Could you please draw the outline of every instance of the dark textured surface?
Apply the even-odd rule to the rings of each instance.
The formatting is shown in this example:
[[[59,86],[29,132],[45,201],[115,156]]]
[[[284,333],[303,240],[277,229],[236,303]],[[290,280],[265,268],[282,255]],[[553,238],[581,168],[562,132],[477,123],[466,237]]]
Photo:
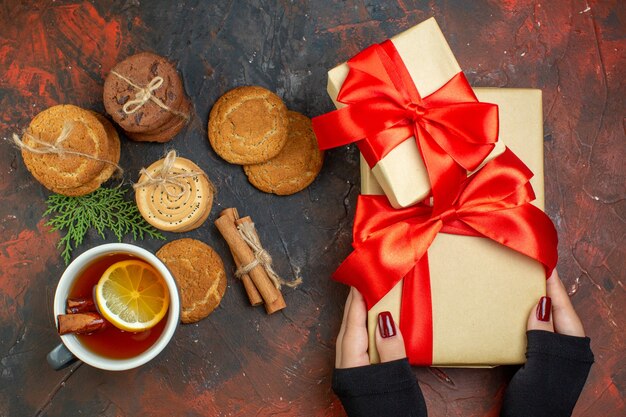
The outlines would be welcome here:
[[[328,278],[350,249],[352,215],[358,188],[358,158],[354,147],[329,151],[320,177],[308,189],[289,198],[263,194],[247,183],[242,168],[225,163],[212,152],[205,135],[208,112],[219,95],[236,86],[255,83],[277,92],[290,108],[314,117],[333,108],[325,92],[327,70],[372,43],[380,41],[434,15],[473,86],[542,88],[544,96],[547,211],[559,230],[560,271],[590,336],[597,359],[574,416],[622,415],[626,385],[626,299],[624,290],[626,198],[624,99],[626,9],[622,1],[463,1],[200,1],[5,1],[0,4],[0,133],[3,138],[24,128],[35,114],[53,104],[71,103],[102,111],[102,81],[114,64],[132,53],[148,49],[176,61],[196,110],[191,125],[168,145],[123,142],[121,163],[129,180],[136,180],[139,169],[153,162],[172,146],[206,171],[218,189],[214,210],[206,225],[183,236],[198,238],[214,246],[232,271],[231,258],[211,222],[222,207],[235,206],[254,219],[281,273],[302,275],[306,283],[298,289],[283,292],[289,308],[272,316],[248,307],[242,288],[232,277],[221,306],[208,318],[195,325],[181,326],[172,342],[158,358],[142,368],[122,373],[103,372],[78,363],[58,373],[45,366],[45,355],[58,341],[50,311],[54,290],[64,265],[55,246],[60,234],[49,233],[42,215],[47,192],[28,174],[17,151],[4,143],[0,155],[0,416],[171,416],[342,416],[343,410],[329,389],[335,338],[347,289]],[[512,368],[504,367],[490,370],[416,369],[432,416],[496,416]],[[76,254],[102,242],[91,233]],[[139,244],[155,252],[162,243],[148,240]]]

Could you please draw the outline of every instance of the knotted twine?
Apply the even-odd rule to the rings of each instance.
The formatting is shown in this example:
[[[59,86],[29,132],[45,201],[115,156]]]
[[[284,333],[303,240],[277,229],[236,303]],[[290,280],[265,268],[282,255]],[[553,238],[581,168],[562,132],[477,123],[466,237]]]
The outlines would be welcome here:
[[[134,184],[133,187],[135,189],[151,185],[160,186],[168,196],[176,200],[180,198],[184,195],[187,184],[180,179],[195,177],[199,175],[204,175],[207,179],[211,188],[213,188],[212,184],[204,172],[197,172],[193,171],[180,173],[172,173],[171,171],[177,158],[177,154],[175,150],[171,150],[166,155],[160,168],[152,175],[145,167],[140,170],[140,177],[144,175],[147,176],[145,180]],[[172,185],[179,188],[179,192],[175,193],[171,191],[168,185]]]
[[[272,266],[272,258],[267,251],[263,248],[256,232],[253,221],[236,225],[242,239],[246,242],[253,252],[255,259],[250,263],[239,268],[234,274],[239,278],[248,273],[257,266],[261,265],[264,269],[275,287],[280,291],[282,284],[291,288],[295,288],[303,282],[301,277],[297,277],[295,280],[288,282],[282,279],[275,271]]]
[[[114,166],[119,175],[123,174],[123,169],[117,163],[88,154],[63,147],[62,143],[70,137],[76,123],[80,123],[82,122],[66,121],[63,125],[62,129],[58,137],[51,143],[43,141],[28,133],[24,133],[24,136],[28,136],[30,140],[39,147],[32,147],[20,139],[18,135],[14,133],[12,137],[14,144],[20,149],[36,154],[55,154],[60,156],[69,155],[81,156],[82,157]]]
[[[149,101],[153,102],[163,109],[181,117],[185,119],[189,118],[189,114],[182,113],[172,109],[166,105],[152,93],[162,86],[164,80],[161,76],[156,76],[150,81],[146,87],[142,87],[134,83],[129,79],[115,71],[111,71],[111,73],[124,81],[137,90],[135,93],[135,98],[126,102],[123,106],[122,109],[125,114],[129,115],[134,113],[142,107]]]

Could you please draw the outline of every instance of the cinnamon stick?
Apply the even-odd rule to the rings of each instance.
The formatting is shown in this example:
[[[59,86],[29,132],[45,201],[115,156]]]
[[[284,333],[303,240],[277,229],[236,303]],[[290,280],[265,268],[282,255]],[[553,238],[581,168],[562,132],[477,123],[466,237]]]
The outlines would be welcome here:
[[[255,261],[255,255],[247,244],[241,237],[235,225],[228,216],[221,216],[215,222],[215,224],[230,248],[242,265],[247,265]],[[249,275],[265,303],[270,304],[274,302],[278,297],[279,292],[274,286],[264,269],[261,265],[258,265],[249,271]]]
[[[107,327],[108,323],[106,320],[97,313],[90,312],[86,313],[66,314],[57,315],[58,327],[58,333],[61,335],[72,333],[77,334],[90,334],[102,330]]]
[[[90,312],[97,312],[93,298],[68,298],[66,301],[66,313],[71,314]]]
[[[228,217],[233,218],[233,222],[237,219],[239,219],[239,214],[237,208],[233,207],[229,208],[226,208],[221,211],[219,215],[219,217],[226,216],[230,216]]]
[[[276,312],[285,308],[286,308],[286,303],[282,295],[279,290],[279,295],[276,300],[272,303],[268,304],[265,304],[266,313],[268,314],[272,314]]]
[[[260,294],[249,275],[250,274],[243,274],[240,278],[242,282],[247,295],[252,306],[257,306],[263,304],[263,300]],[[231,220],[234,225],[235,221],[240,217],[236,208],[227,208],[220,213],[220,217],[224,216]],[[241,268],[243,265],[236,253],[235,254],[231,249],[231,253],[237,269]]]
[[[276,286],[275,282],[274,285],[278,292],[278,297],[274,302],[265,304],[265,307],[267,314],[271,314],[284,308],[286,308],[286,304],[281,292]],[[254,234],[257,240],[260,242],[256,229],[252,220],[250,216],[246,216],[235,221],[235,224],[238,225],[246,223],[251,223],[253,227],[252,228]]]

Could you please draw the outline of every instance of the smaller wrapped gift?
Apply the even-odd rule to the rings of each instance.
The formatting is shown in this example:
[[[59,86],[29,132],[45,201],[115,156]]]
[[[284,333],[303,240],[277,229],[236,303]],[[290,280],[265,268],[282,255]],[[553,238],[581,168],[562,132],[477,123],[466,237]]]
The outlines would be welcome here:
[[[452,170],[474,171],[490,153],[492,159],[504,149],[493,152],[498,136],[498,124],[497,105],[479,102],[472,91],[435,20],[431,18],[380,44],[370,46],[345,63],[329,71],[327,91],[339,109],[313,119],[313,125],[321,150],[351,143],[356,143],[378,182],[394,208],[407,207],[425,199],[431,191],[431,183],[436,183]]]
[[[474,367],[524,363],[525,359],[525,333],[528,314],[545,292],[546,273],[556,264],[556,231],[547,217],[537,209],[544,207],[542,106],[540,90],[476,88],[475,92],[479,99],[498,104],[500,111],[500,138],[510,150],[487,164],[475,173],[483,175],[495,171],[495,185],[475,177],[460,195],[463,200],[456,208],[457,212],[448,210],[440,216],[450,230],[437,233],[428,249],[426,264],[418,262],[416,267],[394,284],[385,286],[381,281],[400,267],[400,249],[407,235],[397,229],[385,229],[382,234],[398,234],[391,244],[379,252],[380,258],[372,259],[363,267],[363,272],[351,270],[355,277],[351,283],[341,277],[346,261],[337,272],[335,278],[354,286],[364,293],[387,293],[378,300],[368,300],[368,327],[370,338],[370,358],[373,363],[379,360],[375,345],[376,320],[379,312],[390,311],[402,330],[410,361],[416,365]],[[361,227],[359,217],[372,219],[384,227],[408,216],[408,228],[423,227],[404,213],[412,209],[419,217],[419,207],[389,211],[387,218],[375,219],[386,214],[370,209],[369,213],[358,208],[355,229]],[[480,230],[476,219],[463,206],[481,205],[486,201],[495,206],[478,216],[489,225],[486,238],[453,230],[469,223]],[[383,193],[366,162],[361,160],[362,193],[373,195]],[[511,214],[507,219],[498,213],[500,202],[492,202],[498,193],[502,196],[502,208],[509,203]],[[374,233],[355,230],[355,240],[370,241]],[[532,191],[526,182],[531,173],[535,173],[530,181],[537,197],[529,208]],[[508,182],[519,184],[514,193],[508,196]],[[503,234],[500,240],[511,240],[502,245],[493,231]],[[530,170],[526,170],[514,154],[523,160]],[[373,268],[377,270],[368,278],[364,276]],[[454,223],[453,217],[458,217],[464,224]],[[356,244],[352,257],[360,249]],[[364,284],[367,279],[379,282]],[[369,234],[369,238],[364,238],[358,234]],[[424,227],[421,234],[429,234]]]

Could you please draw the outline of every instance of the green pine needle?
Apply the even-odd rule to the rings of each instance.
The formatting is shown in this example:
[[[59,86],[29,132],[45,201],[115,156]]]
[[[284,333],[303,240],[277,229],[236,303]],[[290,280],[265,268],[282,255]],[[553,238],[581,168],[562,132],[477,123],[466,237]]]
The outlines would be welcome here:
[[[156,229],[144,220],[134,202],[126,201],[124,197],[128,189],[120,187],[112,188],[100,188],[93,193],[78,197],[70,197],[57,194],[50,195],[46,201],[48,208],[43,215],[52,216],[46,225],[51,226],[51,230],[67,231],[57,246],[63,248],[62,256],[66,264],[70,262],[72,250],[80,245],[89,229],[94,229],[105,240],[105,231],[111,231],[120,242],[125,235],[132,234],[134,240],[144,239],[145,235],[156,239],[165,240],[164,236]]]

